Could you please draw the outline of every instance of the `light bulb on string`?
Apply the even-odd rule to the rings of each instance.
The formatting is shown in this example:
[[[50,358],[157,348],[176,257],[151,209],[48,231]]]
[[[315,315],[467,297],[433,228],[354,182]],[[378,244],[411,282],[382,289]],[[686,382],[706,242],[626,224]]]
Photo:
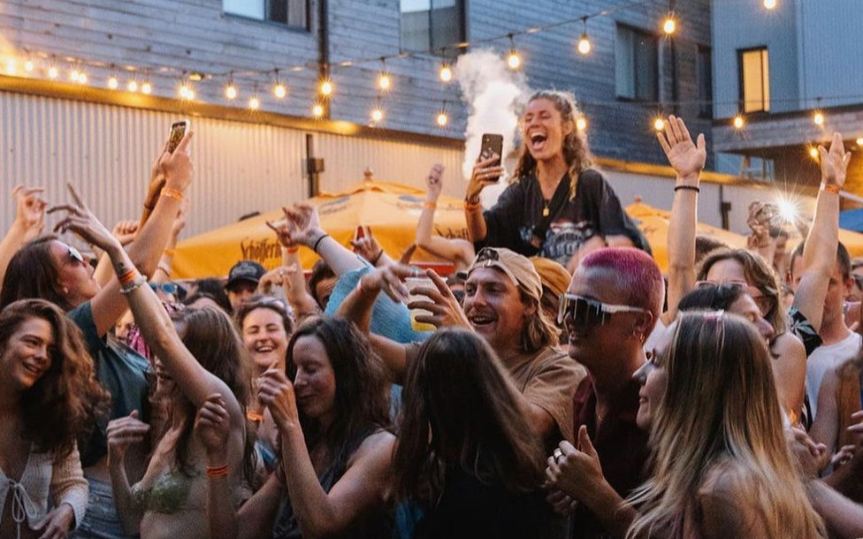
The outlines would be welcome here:
[[[88,75],[82,71],[79,75],[77,81],[80,84],[86,84],[88,81]]]
[[[582,132],[586,131],[588,127],[588,120],[583,115],[578,117],[576,121],[576,125],[577,131]]]
[[[823,126],[825,122],[825,118],[822,112],[818,111],[814,113],[813,118],[813,123],[817,126],[821,127]]]
[[[260,106],[260,99],[256,96],[254,96],[249,99],[248,105],[250,110],[255,111],[259,110]]]
[[[675,19],[672,13],[669,13],[665,19],[662,26],[663,32],[667,35],[672,35],[676,32],[677,28],[677,24]]]
[[[379,123],[383,120],[384,116],[384,111],[380,106],[376,106],[371,112],[371,118],[374,123]]]
[[[127,90],[130,92],[134,93],[138,91],[139,90],[139,86],[137,80],[133,78],[127,83]]]
[[[108,88],[112,90],[116,90],[118,88],[119,84],[118,78],[114,75],[112,74],[107,80],[106,84]]]
[[[810,146],[808,150],[809,155],[812,159],[817,160],[818,160],[819,156],[819,151],[817,147],[815,146]]]
[[[437,115],[436,120],[438,127],[442,128],[446,127],[449,122],[449,117],[447,113],[446,106],[446,101],[444,101],[440,110]]]
[[[146,95],[147,95],[151,94],[152,90],[152,86],[148,79],[141,86],[141,92]]]
[[[59,76],[59,72],[58,68],[54,65],[50,65],[47,71],[47,74],[50,79],[55,79]]]
[[[392,83],[391,76],[386,67],[386,62],[385,58],[381,58],[381,65],[382,63],[381,71],[378,77],[377,84],[378,88],[383,91],[387,91],[391,89]]]
[[[736,115],[733,120],[733,124],[734,128],[738,130],[742,129],[745,125],[745,120],[743,116],[741,115]]]
[[[70,80],[73,82],[78,82],[81,75],[81,73],[79,69],[75,68],[73,68],[70,73]]]
[[[331,96],[334,90],[334,86],[331,80],[325,79],[321,81],[319,90],[321,95],[325,97]]]
[[[31,60],[33,59],[28,57],[24,64],[24,68],[25,72],[33,72],[35,68],[35,64],[33,60]]]
[[[312,115],[316,118],[321,118],[324,114],[324,109],[323,105],[319,103],[315,103],[313,107],[312,108]]]
[[[663,119],[659,117],[656,117],[654,121],[653,126],[656,131],[662,131],[665,127],[665,123]]]
[[[286,87],[281,81],[279,75],[279,70],[275,68],[274,72],[274,76],[275,80],[272,92],[274,96],[278,99],[282,99],[286,97],[288,92]]]
[[[772,10],[776,8],[778,4],[777,0],[763,0],[763,7],[769,10]]]
[[[583,32],[578,42],[577,47],[578,52],[583,55],[587,55],[591,52],[592,48],[592,44],[589,38],[586,25],[587,21],[587,17],[583,17]]]
[[[236,99],[238,95],[238,91],[234,83],[232,73],[229,73],[228,83],[225,89],[225,96],[228,100],[232,100]]]
[[[511,46],[509,54],[507,58],[507,63],[509,68],[514,71],[519,69],[522,64],[522,60],[515,46],[513,34],[509,34],[510,44]]]
[[[858,137],[855,141],[858,147],[863,147],[863,137]]]
[[[453,73],[451,68],[445,60],[441,65],[439,73],[440,80],[446,83],[450,82],[453,77]]]

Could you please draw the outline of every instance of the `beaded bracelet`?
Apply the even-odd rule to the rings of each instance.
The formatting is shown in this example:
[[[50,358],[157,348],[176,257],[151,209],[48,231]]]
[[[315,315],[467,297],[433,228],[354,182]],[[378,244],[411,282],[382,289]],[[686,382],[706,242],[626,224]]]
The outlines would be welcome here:
[[[164,187],[159,195],[162,196],[175,199],[179,202],[183,202],[184,196],[181,191],[175,189]]]
[[[139,275],[130,285],[121,287],[120,294],[126,295],[131,294],[142,286],[147,283],[147,279]]]

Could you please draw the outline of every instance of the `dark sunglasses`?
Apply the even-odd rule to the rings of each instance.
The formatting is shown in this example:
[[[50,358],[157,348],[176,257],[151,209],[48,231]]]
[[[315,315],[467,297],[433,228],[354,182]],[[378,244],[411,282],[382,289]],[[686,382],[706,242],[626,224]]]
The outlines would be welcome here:
[[[160,291],[166,294],[173,295],[177,295],[178,287],[175,283],[169,282],[167,283],[148,283],[151,289],[155,292]]]
[[[68,246],[68,253],[70,260],[75,261],[82,264],[85,264],[85,260],[81,253],[74,246]]]
[[[575,324],[581,326],[592,326],[605,324],[613,314],[629,312],[634,313],[647,313],[646,309],[631,306],[607,304],[596,300],[568,293],[560,294],[559,301],[558,324],[563,324],[566,317],[570,316]]]
[[[489,247],[484,247],[476,254],[475,264],[488,261],[498,261],[500,257],[498,252],[495,248]]]

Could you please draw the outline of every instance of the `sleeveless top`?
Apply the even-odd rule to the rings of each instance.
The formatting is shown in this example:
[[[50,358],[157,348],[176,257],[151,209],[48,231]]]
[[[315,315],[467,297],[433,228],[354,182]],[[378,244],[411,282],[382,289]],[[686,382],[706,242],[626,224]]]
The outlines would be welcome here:
[[[393,537],[393,514],[390,508],[386,508],[375,514],[368,515],[363,521],[351,524],[343,533],[333,537],[333,539],[388,539]],[[346,472],[348,460],[366,438],[378,432],[378,428],[371,428],[362,433],[349,443],[345,452],[341,455],[326,469],[318,477],[320,484],[327,494]],[[303,538],[297,518],[293,511],[290,498],[287,494],[281,500],[273,530],[273,539],[298,539]]]

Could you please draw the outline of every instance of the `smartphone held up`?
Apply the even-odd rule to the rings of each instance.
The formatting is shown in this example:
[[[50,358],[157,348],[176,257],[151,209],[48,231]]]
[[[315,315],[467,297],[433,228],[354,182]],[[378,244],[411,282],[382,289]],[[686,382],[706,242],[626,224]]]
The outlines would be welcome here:
[[[503,152],[503,135],[487,133],[482,135],[479,160],[485,160],[490,158],[493,156],[497,156],[494,162],[489,165],[495,167],[500,166]],[[500,176],[493,178],[493,181],[497,181]]]
[[[169,153],[173,153],[190,128],[190,120],[183,120],[172,123],[167,150]]]

